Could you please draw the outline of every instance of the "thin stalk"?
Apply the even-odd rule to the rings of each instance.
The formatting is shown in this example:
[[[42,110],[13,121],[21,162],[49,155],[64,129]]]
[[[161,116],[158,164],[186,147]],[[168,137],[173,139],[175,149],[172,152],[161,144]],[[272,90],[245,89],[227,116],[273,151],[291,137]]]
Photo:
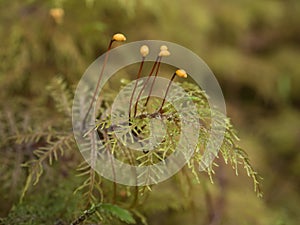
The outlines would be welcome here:
[[[159,60],[160,60],[160,56],[157,56],[156,60],[148,76],[148,77],[139,93],[135,104],[134,115],[135,118],[137,112],[138,102],[146,86],[149,81],[149,80],[153,73]]]
[[[112,45],[114,41],[115,40],[111,40],[110,42],[105,56],[103,65],[97,82],[95,91],[94,91],[91,103],[90,103],[87,113],[86,113],[82,123],[84,127],[85,125],[85,123],[88,116],[95,100],[96,96],[97,93],[100,85],[100,82],[103,76],[105,67],[107,63],[108,58],[110,50],[111,50]]]
[[[175,72],[172,77],[170,81],[169,82],[168,86],[166,90],[166,92],[162,102],[161,106],[158,111],[158,112],[162,113],[162,109],[166,100],[167,95],[169,91],[169,89],[171,85],[171,84],[174,79],[176,75],[176,72]]]
[[[150,89],[148,96],[144,105],[144,107],[146,107],[150,98],[154,85],[156,78],[158,74],[161,63],[161,56],[158,62],[156,72],[152,83]]]
[[[144,63],[145,59],[145,57],[142,57],[142,62],[141,62],[137,77],[137,80],[136,80],[134,88],[130,99],[129,108],[129,120],[131,117],[131,109],[132,105],[133,97],[135,93],[137,86],[141,73]]]

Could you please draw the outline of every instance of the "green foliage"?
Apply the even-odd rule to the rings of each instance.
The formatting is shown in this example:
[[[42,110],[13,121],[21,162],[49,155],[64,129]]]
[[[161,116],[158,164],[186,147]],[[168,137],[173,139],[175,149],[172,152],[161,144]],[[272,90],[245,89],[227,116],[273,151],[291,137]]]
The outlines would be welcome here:
[[[7,225],[15,224],[26,225],[32,225],[49,224],[62,225],[69,224],[68,221],[71,221],[81,204],[80,198],[74,198],[72,194],[72,190],[77,182],[72,176],[64,177],[56,176],[56,178],[51,181],[53,185],[49,185],[45,182],[41,184],[34,188],[35,193],[32,195],[28,195],[21,204],[15,204],[6,218],[2,219],[0,224]]]
[[[20,200],[22,201],[26,192],[27,192],[31,184],[36,185],[43,173],[45,162],[52,166],[53,161],[57,161],[59,157],[63,157],[66,151],[74,149],[75,146],[73,134],[69,132],[65,132],[60,130],[56,131],[52,127],[48,127],[44,130],[39,129],[34,131],[32,129],[28,129],[28,132],[24,134],[18,134],[14,136],[16,143],[20,145],[28,144],[32,144],[41,145],[33,151],[34,158],[30,160],[23,164],[24,167],[28,167],[29,174],[27,175],[26,183],[22,192]],[[49,90],[56,104],[55,105],[59,112],[65,112],[66,120],[70,120],[71,104],[71,96],[66,88],[66,84],[59,78],[54,78],[52,86],[49,86]]]
[[[77,172],[78,171],[79,172],[78,176],[85,177],[84,181],[82,183],[79,187],[76,188],[75,193],[80,192],[82,192],[84,197],[88,203],[95,204],[98,202],[102,202],[103,200],[103,191],[101,187],[101,184],[102,180],[100,175],[85,161],[78,166]]]
[[[21,199],[22,200],[29,187],[31,184],[36,185],[38,182],[43,172],[43,163],[47,162],[48,160],[49,165],[52,165],[53,161],[54,160],[58,160],[59,155],[63,156],[66,149],[72,149],[70,144],[74,144],[74,140],[72,134],[68,134],[67,136],[57,136],[54,140],[50,140],[48,141],[46,146],[45,147],[41,147],[37,149],[33,152],[36,157],[36,159],[34,159],[23,164],[24,167],[28,167],[29,169],[29,174],[27,178],[25,186],[22,192]]]
[[[234,1],[218,3],[210,1],[191,0],[188,4],[183,0],[174,3],[167,0],[125,1],[120,0],[106,1],[68,1],[17,1],[0,1],[1,35],[0,67],[0,216],[7,217],[1,221],[6,224],[68,224],[93,205],[110,203],[129,210],[137,220],[157,223],[172,224],[184,223],[197,224],[208,224],[205,211],[216,213],[215,218],[222,218],[222,224],[298,224],[299,180],[299,105],[299,22],[300,8],[297,0],[280,1]],[[198,163],[201,158],[200,152],[194,156],[186,167],[164,186],[154,186],[136,189],[113,184],[102,178],[83,161],[71,136],[70,110],[73,85],[77,83],[87,65],[106,49],[110,35],[117,31],[125,31],[129,40],[158,39],[176,42],[190,48],[205,60],[215,73],[225,94],[228,110],[242,137],[239,142],[229,121],[224,143],[214,166],[206,171],[215,184],[211,187],[204,174],[198,174]],[[243,172],[239,170],[239,178],[233,177],[222,163],[222,159],[236,170],[242,166],[252,178],[256,192],[260,193],[257,183],[258,178],[248,161],[248,156],[239,146],[245,148],[259,171],[263,171],[265,196],[263,200],[257,200],[247,189],[248,180],[244,179]],[[121,223],[112,216],[106,218],[96,213],[84,222],[93,223]],[[65,13],[61,24],[57,24],[48,12],[52,7],[62,7]],[[151,163],[151,157],[157,160],[162,156],[153,154],[141,155],[145,163]],[[193,207],[202,219],[199,223],[191,222]],[[106,109],[115,94],[112,88],[106,97]],[[192,97],[197,104],[205,106],[204,97]],[[205,132],[209,127],[209,119],[198,147],[205,145]],[[182,84],[190,93],[194,88],[192,84]],[[220,207],[210,208],[209,197]],[[57,186],[56,178],[62,176],[61,186]],[[77,180],[71,185],[65,182],[71,178]],[[119,83],[112,81],[112,86],[117,90]],[[119,155],[127,162],[131,161],[130,157]],[[225,197],[224,201],[218,204],[219,195]],[[222,205],[225,209],[223,214],[217,211]],[[20,196],[24,199],[20,205],[16,205]],[[80,176],[76,176],[71,172],[77,169]],[[54,186],[53,195],[46,191]],[[200,116],[206,116],[207,112],[199,111]],[[226,171],[226,178],[222,178],[222,171]],[[126,73],[126,79],[134,78]],[[191,201],[191,196],[199,201]],[[67,217],[57,215],[61,212]],[[135,121],[139,124],[147,121]],[[67,199],[75,200],[71,204]],[[59,73],[59,78],[52,79]],[[64,194],[59,193],[66,188]],[[37,180],[39,185],[33,185]]]
[[[60,158],[64,158],[71,150],[75,148],[73,133],[65,131],[65,127],[57,126],[56,129],[49,127],[45,130],[39,130],[35,131],[31,129],[25,135],[19,134],[14,136],[16,143],[20,145],[30,143],[36,143],[39,147],[33,151],[34,158],[23,164],[28,170],[28,175],[21,196],[21,202],[30,186],[38,183],[44,171],[46,165],[51,165]],[[110,119],[103,117],[97,123],[97,127],[105,138],[105,144],[116,157],[133,165],[154,165],[158,162],[165,159],[169,154],[173,152],[176,146],[175,140],[180,133],[178,122],[180,119],[175,109],[167,102],[163,109],[162,117],[169,133],[157,150],[146,153],[138,153],[129,149],[124,148],[110,128]],[[128,211],[115,205],[104,203],[101,201],[108,201],[104,197],[108,189],[104,188],[108,183],[107,181],[103,183],[101,178],[86,162],[82,162],[78,169],[80,177],[86,177],[82,184],[76,188],[75,193],[80,192],[86,201],[92,207],[77,218],[72,224],[78,224],[89,218],[93,214],[97,211],[98,219],[103,220],[103,214],[108,214],[121,220],[127,223],[135,223]],[[188,166],[199,183],[199,173],[196,167],[201,161],[202,154],[200,149],[204,148],[210,128],[209,116],[210,110],[205,93],[196,86],[190,83],[181,83],[182,86],[197,105],[199,115],[204,124],[201,129],[202,133],[199,138],[199,148],[194,155],[188,164]],[[252,168],[245,152],[236,146],[235,143],[238,139],[234,133],[232,126],[227,119],[226,138],[220,152],[227,164],[228,159],[236,170],[239,163],[243,164],[247,171],[248,175],[252,177],[255,185],[255,190],[259,195],[261,194],[256,173]],[[69,121],[70,109],[70,102],[72,98],[65,82],[60,78],[54,78],[52,83],[48,88],[54,101],[57,110]],[[130,188],[125,195],[124,203],[131,202],[127,207],[134,208],[141,204],[140,196],[144,196],[147,190],[151,190],[151,186],[146,186],[149,188],[143,187]],[[144,114],[144,117],[133,119],[130,126],[134,133],[147,137],[149,135],[148,122],[152,114]],[[119,185],[114,183],[112,191],[112,202],[121,201],[117,193]],[[93,144],[85,146],[92,153],[90,163],[93,163]],[[156,179],[152,176],[159,176],[155,170],[146,175],[150,179]],[[206,171],[212,180],[213,169],[210,166]],[[158,99],[154,99],[152,106],[157,107],[161,104]],[[114,98],[113,94],[102,100],[110,103],[110,98]],[[104,112],[110,108],[104,108],[98,112]],[[67,104],[62,104],[60,100],[61,99]],[[144,111],[144,109],[139,107],[139,111]],[[100,104],[105,106],[109,104]],[[224,119],[221,115],[220,119]]]
[[[104,204],[100,203],[102,204],[92,205],[92,207],[91,208],[87,210],[74,221],[70,224],[72,225],[76,225],[80,224],[89,217],[96,212],[98,212],[100,213],[100,217],[103,218],[103,216],[112,216],[118,219],[123,222],[127,223],[128,224],[134,224],[136,223],[134,219],[129,211],[119,207],[119,206],[114,205],[110,204]],[[109,218],[110,220],[113,218]]]
[[[110,214],[115,217],[126,223],[131,224],[135,224],[135,221],[130,212],[115,205],[109,204],[103,204],[98,207],[100,212]]]
[[[65,83],[61,77],[56,77],[58,78],[53,79],[51,84],[49,85],[47,89],[49,94],[50,94],[55,103],[56,108],[58,112],[61,112],[65,114],[66,115],[66,119],[71,118],[72,100],[73,98],[72,93],[67,86],[66,81]]]

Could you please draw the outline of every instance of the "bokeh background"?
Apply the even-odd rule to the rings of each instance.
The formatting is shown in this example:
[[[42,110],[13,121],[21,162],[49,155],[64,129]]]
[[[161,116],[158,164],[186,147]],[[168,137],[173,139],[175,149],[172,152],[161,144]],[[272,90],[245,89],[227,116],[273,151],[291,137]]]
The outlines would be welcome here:
[[[17,0],[0,0],[0,113],[8,116],[4,118],[21,118],[25,113],[32,120],[42,114],[50,118],[55,116],[48,94],[45,88],[53,77],[59,75],[72,85],[76,85],[87,67],[92,62],[105,51],[112,34],[119,32],[126,34],[128,42],[146,39],[164,40],[176,43],[190,49],[201,57],[212,69],[222,88],[226,100],[228,113],[241,138],[241,145],[248,153],[252,163],[264,179],[262,183],[264,194],[262,199],[257,198],[253,191],[251,181],[243,172],[237,178],[232,170],[223,167],[216,173],[222,175],[223,184],[209,185],[214,205],[214,210],[220,210],[220,217],[215,224],[297,225],[300,220],[300,84],[300,4],[298,0],[232,0],[228,1],[206,0],[180,0],[176,1],[160,0],[63,0],[59,1]],[[3,182],[0,186],[0,216],[5,217],[11,208],[17,201],[21,187],[25,183],[21,166],[22,158],[14,161],[9,169],[1,165],[1,178],[5,177],[4,171],[14,168],[13,184]],[[174,224],[191,223],[184,209],[174,212],[163,207],[164,202],[158,197],[148,204],[163,208],[160,212],[149,212],[150,224]],[[206,216],[204,205],[202,210],[196,210],[196,216],[200,218]],[[10,134],[1,132],[1,141],[5,140]],[[196,189],[197,195],[201,196],[201,189]],[[10,128],[14,131],[14,122]],[[0,157],[9,157],[2,153]],[[175,198],[181,198],[174,192]],[[204,200],[200,197],[195,202]],[[21,122],[26,126],[26,120]]]

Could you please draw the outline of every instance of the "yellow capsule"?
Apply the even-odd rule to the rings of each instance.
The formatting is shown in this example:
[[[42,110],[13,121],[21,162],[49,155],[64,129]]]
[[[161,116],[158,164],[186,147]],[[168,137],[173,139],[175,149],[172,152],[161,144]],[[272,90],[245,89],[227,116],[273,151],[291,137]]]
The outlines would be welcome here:
[[[187,78],[187,74],[185,70],[181,69],[177,69],[179,70],[176,70],[176,75],[183,78]]]
[[[121,42],[126,41],[126,37],[122,34],[120,33],[116,33],[118,34],[114,34],[112,38],[113,41],[116,41]]]
[[[162,45],[160,48],[161,51],[168,50],[168,47],[166,45]]]
[[[147,45],[143,45],[142,47],[141,45],[140,52],[143,57],[146,57],[149,53],[149,47]]]
[[[170,52],[167,50],[163,50],[161,51],[160,51],[159,55],[160,57],[164,56],[165,57],[170,55]]]
[[[50,15],[54,20],[57,24],[61,24],[63,21],[64,13],[64,9],[60,8],[53,8],[49,10],[49,13]]]

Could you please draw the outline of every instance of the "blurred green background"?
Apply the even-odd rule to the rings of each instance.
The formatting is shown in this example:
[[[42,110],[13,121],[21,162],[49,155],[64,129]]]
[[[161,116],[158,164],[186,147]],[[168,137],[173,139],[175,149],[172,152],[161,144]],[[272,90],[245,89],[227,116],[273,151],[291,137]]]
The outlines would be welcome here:
[[[76,85],[87,67],[92,62],[105,51],[112,34],[120,31],[126,35],[128,42],[146,39],[164,40],[174,42],[190,49],[197,54],[210,66],[218,80],[225,96],[228,112],[241,138],[241,146],[248,152],[254,166],[264,179],[263,184],[264,198],[258,199],[253,192],[250,181],[243,172],[238,178],[230,168],[219,171],[226,181],[226,190],[222,191],[224,208],[220,224],[297,225],[300,220],[300,89],[300,2],[296,0],[232,0],[228,1],[206,0],[202,1],[192,0],[169,1],[165,0],[64,0],[59,1],[17,0],[0,0],[0,110],[19,117],[26,112],[33,117],[43,112],[52,117],[51,109],[40,109],[42,105],[50,104],[45,88],[53,77],[60,75],[72,85]],[[166,213],[155,218],[150,224],[182,224],[185,220],[175,214],[170,215]],[[12,197],[0,203],[0,216],[5,216],[16,198]],[[11,196],[17,196],[20,186],[16,185],[15,189],[11,188]],[[59,11],[50,10],[54,8],[63,9],[63,14]],[[197,216],[202,217],[205,213],[198,211]],[[4,140],[8,134],[1,134]]]

